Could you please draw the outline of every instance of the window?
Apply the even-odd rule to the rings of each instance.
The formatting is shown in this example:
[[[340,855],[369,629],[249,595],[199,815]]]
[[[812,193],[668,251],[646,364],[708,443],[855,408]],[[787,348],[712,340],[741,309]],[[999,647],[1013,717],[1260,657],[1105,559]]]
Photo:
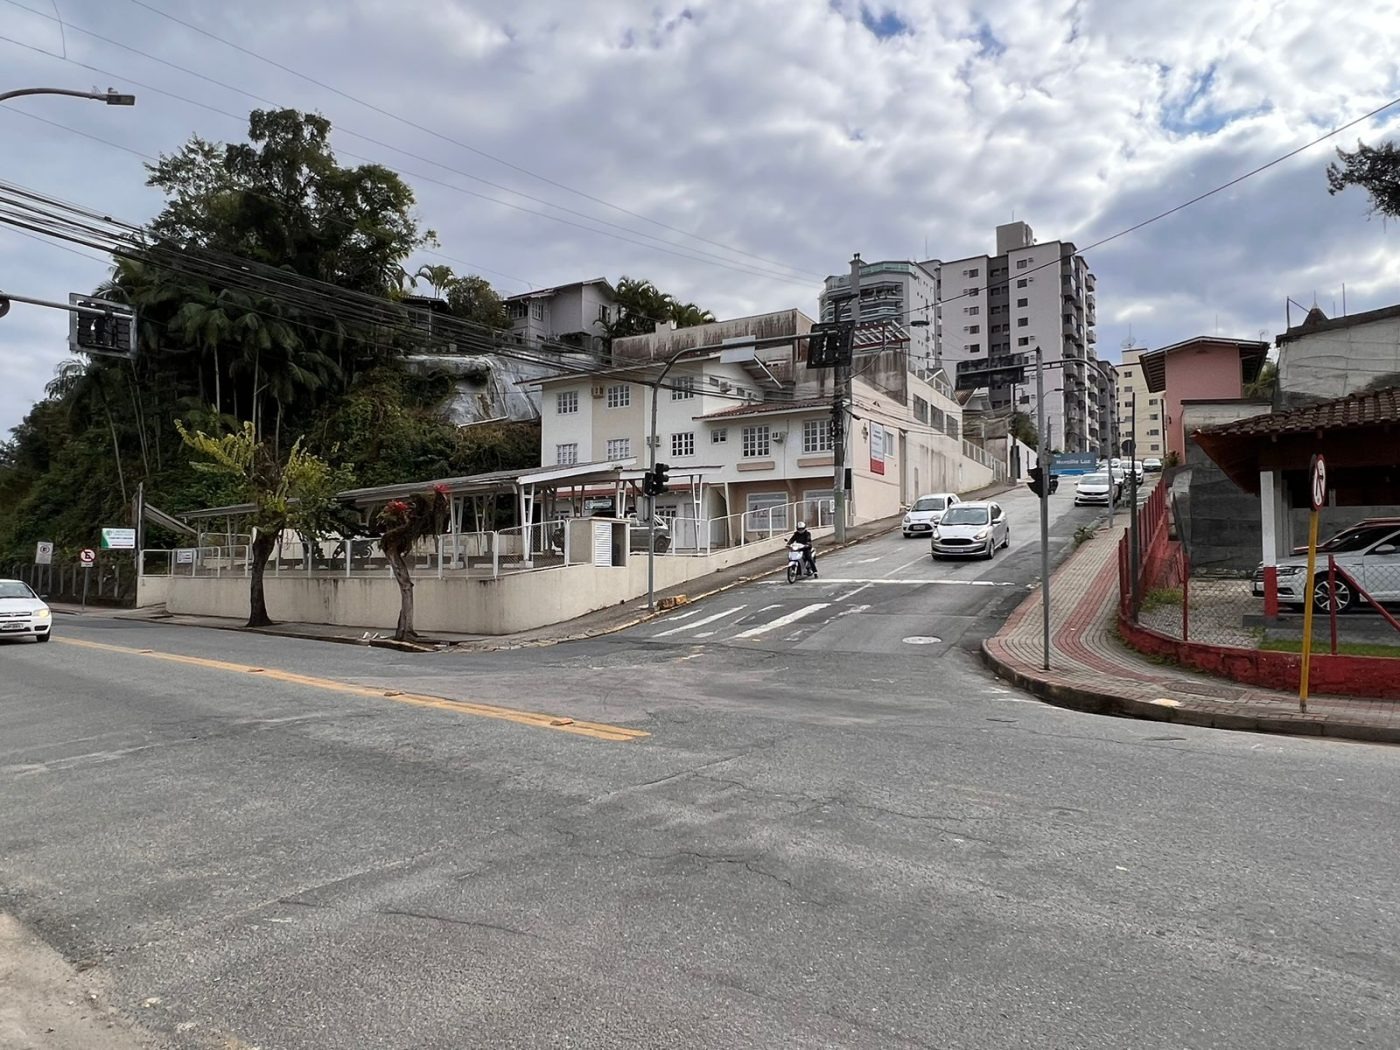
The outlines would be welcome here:
[[[530,308],[531,317],[535,320],[543,321],[545,317],[545,303],[543,299],[531,301]]]
[[[1030,264],[1032,260],[1029,258],[1025,259],[1017,260],[1016,266],[1018,270],[1027,268]]]
[[[747,458],[767,457],[770,453],[770,427],[766,426],[750,426],[742,428],[742,457]]]
[[[556,465],[574,465],[578,462],[577,457],[578,446],[576,442],[556,445]]]
[[[916,395],[913,398],[913,412],[917,421],[927,424],[930,420],[930,404]]]
[[[1017,281],[1017,288],[1024,288],[1028,287],[1028,280],[1023,278]]]
[[[609,439],[607,443],[607,456],[610,461],[614,461],[631,458],[630,439],[625,438]]]
[[[695,378],[688,375],[674,378],[671,394],[671,400],[675,401],[688,399],[692,399],[695,395]]]
[[[1151,413],[1149,417],[1151,420],[1155,420],[1159,419],[1159,413]]]
[[[824,420],[808,420],[803,422],[803,454],[808,454],[831,451],[833,447],[831,435],[831,424],[830,419]]]
[[[1028,298],[1018,298],[1016,304],[1018,308],[1024,308],[1028,306]]]
[[[963,288],[963,294],[968,296],[975,295],[979,294],[979,289],[980,288],[976,287]]]
[[[1149,429],[1147,432],[1149,436],[1156,436],[1160,435],[1160,429]]]
[[[695,436],[693,432],[671,434],[671,456],[678,457],[694,456],[695,452]]]
[[[607,406],[610,409],[630,406],[630,386],[623,384],[610,386],[607,389]]]
[[[556,414],[576,414],[579,409],[579,395],[577,390],[560,392],[556,394]]]
[[[964,344],[964,351],[974,353],[980,352],[981,346],[975,343],[970,343],[968,344]]]
[[[598,321],[604,324],[610,323],[610,308],[604,304],[600,304],[598,311]]]
[[[980,274],[980,268],[971,268],[962,270],[962,276],[972,278],[978,277]]]
[[[718,444],[727,443],[727,428],[716,428],[711,431],[712,440],[712,444]]]
[[[980,334],[980,325],[969,325],[964,327],[964,332],[972,334]]]
[[[1017,324],[1018,327],[1027,327],[1029,324],[1029,319],[1024,317],[1018,319]]]
[[[526,318],[528,310],[528,304],[524,301],[512,301],[507,303],[507,313],[509,318],[513,320],[520,320]]]
[[[750,531],[762,530],[787,531],[788,494],[784,493],[754,493],[747,496],[747,514],[746,529]]]
[[[964,307],[963,311],[965,315],[972,316],[980,315],[980,306],[970,306],[968,307]]]

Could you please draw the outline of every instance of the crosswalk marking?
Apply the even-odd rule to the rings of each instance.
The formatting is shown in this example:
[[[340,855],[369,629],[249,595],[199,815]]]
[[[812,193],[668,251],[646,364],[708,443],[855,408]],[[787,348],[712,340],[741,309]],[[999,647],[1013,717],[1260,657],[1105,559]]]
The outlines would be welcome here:
[[[737,640],[758,637],[773,630],[786,626],[812,613],[817,612],[830,606],[829,602],[811,604],[761,625],[741,632],[735,636]]]
[[[821,577],[818,584],[863,585],[942,585],[992,587],[1003,587],[1016,586],[1012,582],[972,579],[940,578],[875,578],[871,579],[851,578]],[[768,586],[787,586],[780,581],[767,583]]]
[[[747,605],[740,605],[735,607],[689,623],[657,633],[653,637],[659,638],[679,633],[701,627],[726,617],[734,615],[744,609]]]

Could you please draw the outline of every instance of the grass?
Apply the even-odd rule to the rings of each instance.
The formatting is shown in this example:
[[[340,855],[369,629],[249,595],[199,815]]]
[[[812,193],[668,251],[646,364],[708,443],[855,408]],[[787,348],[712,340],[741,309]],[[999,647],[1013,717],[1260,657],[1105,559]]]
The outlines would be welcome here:
[[[1179,587],[1158,587],[1148,590],[1142,597],[1141,609],[1145,612],[1167,607],[1180,608],[1183,600],[1183,590]]]
[[[1338,653],[1342,655],[1400,658],[1400,645],[1393,645],[1378,643],[1362,643],[1340,642],[1338,646]],[[1260,642],[1259,648],[1263,650],[1297,653],[1301,652],[1302,639],[1267,639]],[[1318,639],[1313,643],[1312,652],[1319,654],[1328,654],[1330,650],[1329,642],[1325,639]]]

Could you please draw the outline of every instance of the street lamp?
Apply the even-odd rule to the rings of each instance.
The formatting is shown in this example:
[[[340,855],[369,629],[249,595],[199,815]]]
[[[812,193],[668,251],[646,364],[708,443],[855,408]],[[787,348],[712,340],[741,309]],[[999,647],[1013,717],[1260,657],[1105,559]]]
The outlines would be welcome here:
[[[93,91],[89,92],[58,88],[35,87],[18,89],[0,93],[0,103],[17,97],[37,95],[59,95],[96,100],[112,106],[135,106],[136,95],[120,93],[110,87],[106,92]]]

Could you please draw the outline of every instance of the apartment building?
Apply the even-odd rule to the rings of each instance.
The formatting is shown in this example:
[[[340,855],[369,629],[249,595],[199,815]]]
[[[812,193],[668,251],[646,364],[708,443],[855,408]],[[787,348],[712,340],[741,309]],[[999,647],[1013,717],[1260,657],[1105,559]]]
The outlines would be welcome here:
[[[1124,443],[1128,437],[1134,441],[1135,458],[1144,459],[1149,457],[1164,458],[1167,453],[1165,396],[1149,389],[1139,360],[1144,350],[1129,348],[1122,351],[1122,360],[1117,369],[1118,379],[1117,407],[1119,422],[1119,452],[1125,451]],[[1136,404],[1136,429],[1133,424],[1133,410],[1134,400]]]
[[[898,347],[906,356],[905,364],[911,370],[941,367],[939,355],[940,330],[937,305],[940,297],[940,280],[937,264],[885,260],[878,262],[862,262],[860,269],[861,328],[857,335],[856,351],[867,352],[884,347]],[[852,313],[851,274],[828,276],[819,297],[821,321],[828,323],[849,320]]]

